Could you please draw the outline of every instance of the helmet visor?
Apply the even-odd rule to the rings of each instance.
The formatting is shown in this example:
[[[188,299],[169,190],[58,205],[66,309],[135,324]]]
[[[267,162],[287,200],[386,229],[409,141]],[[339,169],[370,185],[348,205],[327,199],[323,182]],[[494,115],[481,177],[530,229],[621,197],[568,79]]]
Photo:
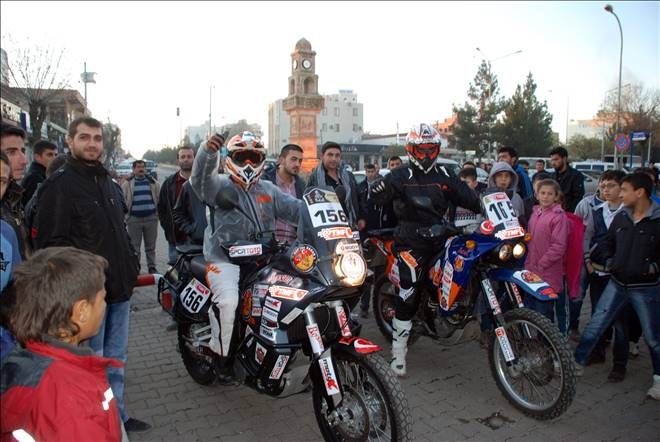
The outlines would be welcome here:
[[[247,164],[251,164],[253,166],[257,166],[261,164],[265,159],[264,153],[254,150],[242,150],[231,153],[231,158],[235,164],[241,167]]]

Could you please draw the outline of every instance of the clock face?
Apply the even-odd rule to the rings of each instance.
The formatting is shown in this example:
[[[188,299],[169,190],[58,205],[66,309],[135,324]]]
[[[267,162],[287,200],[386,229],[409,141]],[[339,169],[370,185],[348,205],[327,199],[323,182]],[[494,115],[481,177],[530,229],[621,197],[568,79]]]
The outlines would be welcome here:
[[[302,61],[302,65],[304,69],[309,70],[311,67],[311,61],[307,59],[305,59]]]
[[[298,60],[294,60],[293,63],[293,70],[296,70],[298,67]]]

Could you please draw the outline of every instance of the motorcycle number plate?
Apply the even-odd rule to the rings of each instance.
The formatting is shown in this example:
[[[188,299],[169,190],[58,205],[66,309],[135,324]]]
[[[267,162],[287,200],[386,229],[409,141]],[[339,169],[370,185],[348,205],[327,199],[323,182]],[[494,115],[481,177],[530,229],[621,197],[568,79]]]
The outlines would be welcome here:
[[[199,313],[206,303],[211,294],[211,290],[207,288],[204,284],[193,278],[187,286],[182,290],[180,297],[183,305],[190,313]]]
[[[326,202],[328,203],[315,204],[308,207],[313,227],[316,228],[330,226],[348,226],[348,219],[340,204],[337,202]]]
[[[515,210],[508,196],[503,192],[499,192],[487,195],[482,198],[485,214],[495,227],[496,237],[503,239],[510,239],[524,235],[524,231],[519,224]]]

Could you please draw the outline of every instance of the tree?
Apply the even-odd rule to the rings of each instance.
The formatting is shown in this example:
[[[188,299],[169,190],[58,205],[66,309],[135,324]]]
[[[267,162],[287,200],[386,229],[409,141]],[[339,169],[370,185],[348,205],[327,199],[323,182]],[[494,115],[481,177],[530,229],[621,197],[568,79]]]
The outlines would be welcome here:
[[[604,151],[607,155],[613,150],[613,141],[604,141],[600,138],[588,138],[583,135],[578,134],[571,137],[568,143],[569,158],[576,160],[597,159],[601,159],[601,152]]]
[[[552,145],[552,116],[548,111],[546,102],[539,102],[535,94],[537,86],[530,71],[528,75],[524,86],[518,85],[514,94],[505,107],[502,122],[497,124],[496,131],[502,143],[515,147],[522,156],[546,156]]]
[[[475,150],[477,157],[481,158],[495,139],[494,127],[498,117],[506,104],[505,100],[499,97],[499,88],[496,75],[492,72],[490,63],[483,60],[472,83],[470,83],[468,91],[468,99],[461,108],[454,106],[453,111],[457,116],[456,122],[453,134],[449,140],[451,146],[463,150]]]
[[[48,114],[48,102],[61,91],[68,87],[68,79],[64,77],[60,71],[60,66],[64,53],[63,49],[58,52],[50,48],[37,46],[17,50],[15,55],[8,64],[9,76],[21,100],[27,104],[32,132],[29,140],[32,145],[41,138],[42,127]]]
[[[159,150],[148,150],[143,156],[144,159],[152,160],[158,163],[163,163],[176,164],[177,160],[177,155],[178,147],[171,147],[167,146]]]
[[[102,127],[104,150],[103,163],[106,168],[114,168],[118,158],[122,157],[124,152],[121,147],[121,129],[109,121]]]
[[[223,130],[229,131],[228,139],[244,131],[249,131],[259,136],[263,135],[260,125],[256,123],[248,123],[246,119],[242,119],[234,123],[230,124],[223,127]]]

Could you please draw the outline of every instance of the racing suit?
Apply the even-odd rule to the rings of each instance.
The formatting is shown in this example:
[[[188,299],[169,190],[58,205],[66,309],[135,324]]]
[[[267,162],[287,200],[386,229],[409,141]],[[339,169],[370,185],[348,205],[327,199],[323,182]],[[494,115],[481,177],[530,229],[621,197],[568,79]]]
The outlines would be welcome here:
[[[230,262],[225,249],[240,240],[252,240],[260,233],[275,233],[276,218],[298,225],[301,201],[283,192],[270,182],[258,179],[247,191],[224,175],[218,174],[218,153],[209,151],[204,141],[200,146],[193,165],[190,181],[193,190],[202,201],[213,208],[213,222],[208,224],[204,236],[203,252],[207,265],[206,281],[213,294],[212,299],[219,312],[219,324],[215,314],[209,314],[212,335],[210,346],[214,351],[222,356],[228,356],[239,297],[239,285],[240,267]],[[221,209],[216,202],[216,197],[219,191],[226,186],[234,186],[238,194],[239,207],[228,210]]]

